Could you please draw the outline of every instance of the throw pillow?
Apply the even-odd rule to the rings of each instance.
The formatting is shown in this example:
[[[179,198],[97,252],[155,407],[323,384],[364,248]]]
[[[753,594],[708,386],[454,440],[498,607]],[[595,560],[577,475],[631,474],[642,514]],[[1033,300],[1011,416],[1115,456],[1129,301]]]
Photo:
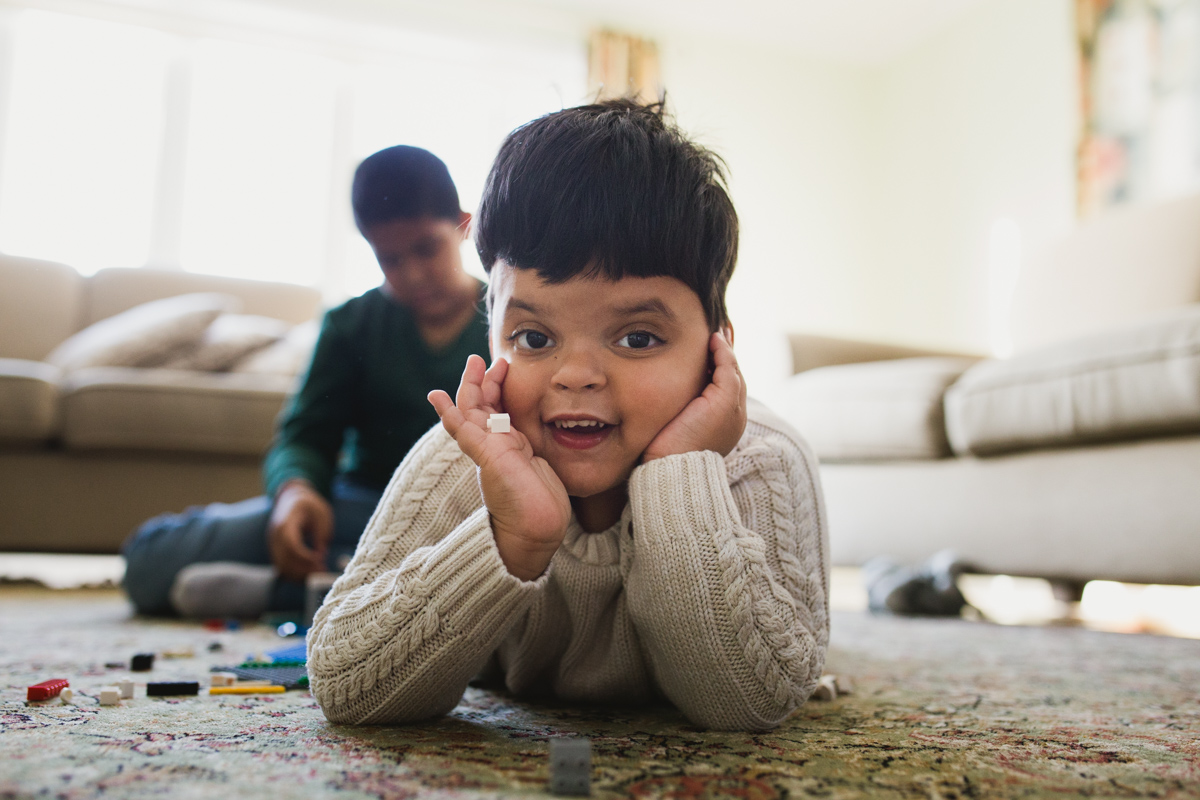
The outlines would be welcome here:
[[[278,319],[258,315],[222,314],[204,332],[200,340],[190,347],[185,348],[162,364],[163,368],[205,371],[226,371],[244,357],[283,338],[290,327],[288,323]]]
[[[89,367],[109,366],[118,367],[147,367],[161,364],[180,348],[198,341],[210,324],[222,313],[235,310],[241,302],[234,296],[217,293],[193,293],[148,302],[102,320],[73,335],[61,344],[46,358],[47,362],[65,371]]]
[[[295,326],[280,340],[240,360],[230,369],[233,373],[248,373],[290,375],[298,375],[307,368],[320,331],[319,320],[313,320]]]

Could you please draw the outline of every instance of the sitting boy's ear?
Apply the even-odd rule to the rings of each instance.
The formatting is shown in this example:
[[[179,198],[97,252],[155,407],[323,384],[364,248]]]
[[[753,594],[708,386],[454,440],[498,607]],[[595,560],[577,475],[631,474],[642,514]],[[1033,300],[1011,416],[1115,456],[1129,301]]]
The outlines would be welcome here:
[[[471,230],[472,216],[469,212],[461,211],[458,228],[464,240],[470,236]]]
[[[731,347],[734,345],[734,330],[732,322],[727,322],[721,327],[721,331]]]

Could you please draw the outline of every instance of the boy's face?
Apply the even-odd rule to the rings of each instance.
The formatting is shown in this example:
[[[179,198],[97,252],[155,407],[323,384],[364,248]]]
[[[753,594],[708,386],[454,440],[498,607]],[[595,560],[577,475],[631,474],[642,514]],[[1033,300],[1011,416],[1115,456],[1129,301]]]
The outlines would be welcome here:
[[[373,250],[384,275],[386,291],[401,304],[411,309],[418,317],[435,319],[458,310],[466,273],[462,269],[460,246],[466,235],[470,215],[464,213],[458,223],[448,219],[426,216],[413,219],[397,219],[370,226],[363,235]]]
[[[628,278],[617,281],[579,277],[560,284],[546,284],[534,271],[515,268],[500,261],[491,270],[492,313],[491,342],[493,357],[503,357],[511,363],[503,386],[503,404],[514,426],[529,439],[535,454],[547,460],[572,496],[588,497],[623,484],[654,437],[708,384],[709,328],[699,297],[681,281],[670,277]]]

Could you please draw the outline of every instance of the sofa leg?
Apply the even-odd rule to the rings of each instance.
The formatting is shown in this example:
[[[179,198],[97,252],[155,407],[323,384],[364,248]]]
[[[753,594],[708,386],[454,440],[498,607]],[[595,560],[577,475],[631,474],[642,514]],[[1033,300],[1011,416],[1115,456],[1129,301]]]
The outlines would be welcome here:
[[[1076,603],[1082,600],[1083,592],[1087,581],[1074,579],[1052,579],[1049,581],[1053,596],[1056,600],[1066,603]]]

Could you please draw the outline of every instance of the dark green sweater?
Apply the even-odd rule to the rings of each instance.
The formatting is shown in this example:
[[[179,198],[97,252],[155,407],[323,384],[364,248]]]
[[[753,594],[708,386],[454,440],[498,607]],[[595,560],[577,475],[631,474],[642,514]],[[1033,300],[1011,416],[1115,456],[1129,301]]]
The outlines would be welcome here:
[[[410,311],[387,297],[380,289],[374,289],[326,313],[311,363],[299,389],[282,412],[277,434],[263,466],[267,494],[273,497],[286,480],[305,478],[327,498],[336,472],[363,486],[382,490],[409,449],[439,419],[425,396],[438,387],[455,396],[467,357],[474,352],[488,359],[486,319],[482,310],[457,340],[435,353],[425,345]]]

